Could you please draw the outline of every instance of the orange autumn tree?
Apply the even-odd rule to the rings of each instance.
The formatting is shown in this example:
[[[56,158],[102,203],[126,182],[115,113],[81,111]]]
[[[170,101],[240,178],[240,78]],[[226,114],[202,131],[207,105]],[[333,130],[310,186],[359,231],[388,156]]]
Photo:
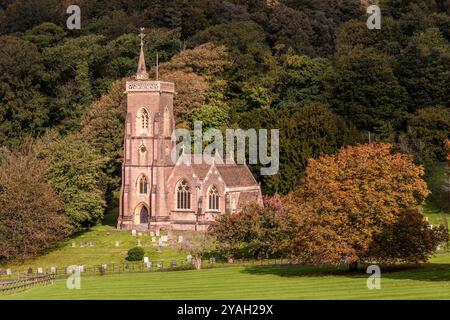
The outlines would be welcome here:
[[[286,225],[292,235],[285,245],[290,256],[309,263],[348,263],[352,269],[357,268],[357,263],[364,260],[421,261],[426,260],[446,234],[441,228],[430,229],[422,217],[417,215],[417,209],[430,193],[425,182],[422,178],[424,171],[422,167],[414,165],[409,156],[391,152],[391,144],[380,143],[367,145],[351,146],[341,149],[336,155],[327,155],[309,161],[301,187],[286,197],[284,206],[289,213],[289,221]],[[397,239],[406,242],[395,247],[399,252],[390,252],[391,248],[379,245],[392,246],[389,241],[396,241],[393,232],[399,233],[404,237]],[[416,234],[410,242],[401,229],[404,220],[410,221],[405,226],[409,232]],[[388,241],[387,235],[391,235]]]

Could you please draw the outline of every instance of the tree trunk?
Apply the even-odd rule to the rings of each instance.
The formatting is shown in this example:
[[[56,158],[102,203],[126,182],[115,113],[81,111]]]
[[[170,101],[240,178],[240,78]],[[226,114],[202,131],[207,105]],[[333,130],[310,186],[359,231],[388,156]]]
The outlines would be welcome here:
[[[349,271],[354,272],[358,270],[358,262],[356,261],[349,264]]]

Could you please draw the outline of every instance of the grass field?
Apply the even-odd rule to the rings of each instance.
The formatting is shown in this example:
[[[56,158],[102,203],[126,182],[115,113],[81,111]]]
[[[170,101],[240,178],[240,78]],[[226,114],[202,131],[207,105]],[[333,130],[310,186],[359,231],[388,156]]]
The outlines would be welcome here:
[[[198,270],[93,276],[81,277],[81,290],[67,290],[65,280],[59,280],[50,286],[34,288],[22,293],[1,297],[1,299],[180,299],[184,300],[189,299],[450,299],[450,255],[438,255],[428,264],[415,268],[398,271],[382,272],[381,290],[370,290],[366,288],[367,275],[362,271],[358,274],[349,274],[345,270],[334,267],[296,266],[258,267],[249,268],[237,267]]]

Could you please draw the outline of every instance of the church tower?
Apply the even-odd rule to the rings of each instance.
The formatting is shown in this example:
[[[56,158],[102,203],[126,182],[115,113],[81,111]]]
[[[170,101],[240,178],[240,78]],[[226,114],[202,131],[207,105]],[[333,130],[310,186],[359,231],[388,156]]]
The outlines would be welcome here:
[[[127,108],[124,142],[124,158],[122,166],[122,183],[120,193],[118,228],[127,229],[146,230],[170,225],[170,208],[167,208],[167,200],[168,190],[165,190],[165,183],[174,167],[170,155],[175,143],[170,139],[174,128],[173,103],[174,92],[174,82],[154,81],[150,80],[146,68],[143,45],[144,36],[142,27],[140,36],[141,40],[139,60],[135,79],[126,82]]]

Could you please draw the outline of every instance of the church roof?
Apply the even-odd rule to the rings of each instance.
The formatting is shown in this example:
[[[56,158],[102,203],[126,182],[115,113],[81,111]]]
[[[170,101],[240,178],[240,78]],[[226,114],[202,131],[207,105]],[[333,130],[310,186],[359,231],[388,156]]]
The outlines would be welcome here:
[[[222,165],[217,165],[217,168],[225,183],[229,187],[236,187],[257,186],[258,184],[246,164],[242,165],[231,164],[231,165],[224,164]]]
[[[201,180],[205,179],[214,161],[214,164],[227,187],[238,187],[259,186],[257,182],[246,164],[224,163],[224,162],[218,153],[213,157],[203,158],[204,162],[200,164],[195,162],[194,160],[195,155],[182,153],[180,156],[179,161],[180,164],[185,164],[189,163],[197,177]]]

